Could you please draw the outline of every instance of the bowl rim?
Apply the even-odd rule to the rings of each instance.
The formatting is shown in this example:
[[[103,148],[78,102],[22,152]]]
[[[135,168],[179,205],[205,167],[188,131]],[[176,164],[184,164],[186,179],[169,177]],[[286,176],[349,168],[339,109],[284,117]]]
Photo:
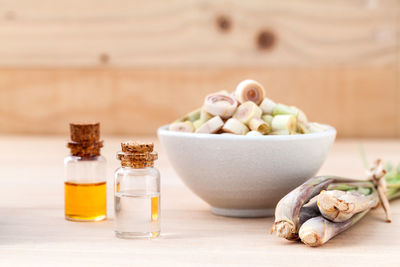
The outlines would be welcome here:
[[[183,137],[199,139],[207,139],[222,140],[220,139],[229,140],[301,140],[318,138],[332,136],[336,136],[337,132],[335,128],[329,125],[325,124],[320,124],[327,127],[328,129],[327,131],[321,132],[303,134],[291,135],[270,135],[254,136],[250,136],[230,134],[215,134],[197,133],[193,133],[170,131],[168,130],[169,124],[162,126],[158,128],[157,133],[160,136],[168,136]]]

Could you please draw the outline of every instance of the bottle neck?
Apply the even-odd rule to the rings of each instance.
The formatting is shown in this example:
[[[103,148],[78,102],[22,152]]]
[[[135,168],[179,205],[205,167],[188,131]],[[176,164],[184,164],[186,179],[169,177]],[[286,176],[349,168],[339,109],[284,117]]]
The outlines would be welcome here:
[[[134,161],[130,159],[121,159],[121,166],[123,167],[127,167],[135,169],[139,169],[150,168],[154,167],[154,161]]]
[[[69,141],[67,146],[71,151],[71,155],[87,159],[93,158],[99,156],[100,156],[100,151],[103,146],[103,141],[87,142],[79,142]]]
[[[157,153],[155,152],[147,152],[139,153],[122,151],[117,153],[117,157],[121,162],[121,166],[124,167],[128,167],[138,169],[140,169],[148,167],[154,167],[154,162],[157,158]]]

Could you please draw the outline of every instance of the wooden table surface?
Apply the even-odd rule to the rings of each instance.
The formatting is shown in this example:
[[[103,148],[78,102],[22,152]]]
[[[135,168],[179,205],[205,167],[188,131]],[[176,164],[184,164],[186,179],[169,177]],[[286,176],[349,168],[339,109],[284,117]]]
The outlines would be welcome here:
[[[399,266],[400,232],[400,201],[392,201],[393,221],[390,225],[384,222],[384,212],[380,209],[374,210],[356,226],[332,240],[321,248],[311,248],[296,242],[289,242],[268,234],[273,218],[250,219],[226,218],[212,215],[207,204],[192,193],[182,184],[155,138],[147,137],[142,139],[155,141],[156,148],[160,153],[158,167],[162,175],[162,237],[152,240],[123,240],[115,238],[113,232],[112,189],[112,173],[119,163],[115,158],[115,153],[119,148],[119,141],[127,138],[106,137],[103,151],[109,162],[108,189],[108,207],[109,217],[107,221],[92,223],[77,223],[64,220],[63,211],[63,158],[68,152],[65,146],[66,138],[61,136],[33,137],[21,136],[0,136],[0,266],[164,266],[236,265],[245,266],[341,266],[345,265],[358,266]],[[360,178],[364,173],[357,146],[362,141],[370,162],[377,157],[396,162],[400,161],[400,142],[396,140],[338,140],[334,145],[326,162],[319,174],[334,174]]]

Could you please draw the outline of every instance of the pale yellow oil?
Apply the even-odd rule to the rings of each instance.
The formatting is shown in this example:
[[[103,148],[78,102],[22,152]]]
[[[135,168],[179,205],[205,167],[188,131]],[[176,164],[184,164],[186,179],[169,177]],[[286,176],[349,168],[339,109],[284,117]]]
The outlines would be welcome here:
[[[159,217],[159,196],[156,196],[151,198],[151,218],[152,222],[157,222]]]
[[[151,198],[151,220],[152,222],[156,222],[158,220],[159,216],[159,196],[156,196]],[[116,188],[116,192],[120,192],[120,183],[117,183]]]
[[[142,192],[128,191],[120,191],[115,193],[115,231],[117,236],[123,238],[157,237],[160,233],[160,213],[159,209],[160,201],[159,193],[147,194]]]

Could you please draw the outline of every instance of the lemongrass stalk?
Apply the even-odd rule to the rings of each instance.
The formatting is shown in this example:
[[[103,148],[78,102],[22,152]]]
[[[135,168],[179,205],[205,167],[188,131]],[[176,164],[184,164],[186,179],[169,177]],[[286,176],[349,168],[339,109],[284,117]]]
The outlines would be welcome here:
[[[387,221],[391,221],[391,216],[389,207],[387,201],[395,198],[400,197],[400,190],[396,187],[388,187],[385,181],[391,181],[391,185],[398,185],[400,181],[400,173],[395,173],[395,175],[382,176],[385,172],[380,160],[377,160],[373,168],[370,169],[370,177],[374,177],[372,181],[348,183],[333,183],[328,186],[328,189],[343,190],[348,194],[349,192],[363,194],[367,197],[371,196],[375,198],[373,201],[375,202],[377,198],[376,195],[379,194],[379,198],[386,211],[387,217]],[[299,230],[299,234],[301,241],[310,246],[319,246],[325,243],[333,237],[348,229],[366,215],[371,210],[368,208],[355,214],[350,218],[342,222],[333,222],[322,216],[318,216],[310,219],[301,225]],[[386,192],[386,196],[382,197],[382,193],[377,190],[382,190]],[[321,193],[318,197],[318,203],[320,197]],[[380,177],[384,177],[383,181]],[[374,202],[371,206],[375,205]]]
[[[400,172],[395,171],[388,174],[382,179],[380,179],[384,173],[382,164],[378,160],[370,171],[374,180],[368,181],[363,181],[332,176],[323,178],[319,177],[312,178],[302,185],[293,190],[278,202],[275,212],[275,221],[271,230],[275,232],[279,236],[290,240],[294,240],[300,237],[303,242],[311,246],[318,246],[323,244],[336,235],[342,232],[352,226],[368,213],[371,207],[375,205],[377,191],[384,186],[386,190],[386,197],[382,197],[378,191],[379,199],[383,205],[386,205],[387,219],[390,220],[390,210],[384,202],[400,197]],[[357,194],[372,198],[373,204],[365,205],[369,208],[358,208],[363,211],[357,213],[355,210],[350,218],[342,222],[333,222],[321,215],[320,210],[316,211],[312,208],[315,204],[314,199],[319,199],[319,195],[321,190],[340,190],[344,192],[340,195],[348,195]],[[353,199],[352,203],[361,204],[356,202]]]
[[[320,212],[322,216],[328,219],[333,222],[343,222],[349,219],[356,214],[365,210],[368,210],[377,206],[379,202],[379,197],[375,189],[371,194],[367,195],[362,194],[358,192],[349,191],[333,190],[323,190],[318,196],[317,204]]]
[[[298,230],[301,226],[300,215],[302,208],[307,206],[306,203],[310,203],[312,199],[318,195],[322,190],[342,188],[348,190],[355,190],[360,187],[360,181],[358,180],[334,176],[320,176],[311,178],[307,181],[284,196],[278,203],[275,210],[275,220],[271,230],[271,232],[276,232],[277,236],[290,240],[294,240],[298,238]],[[366,181],[363,187],[372,186],[372,183]],[[317,215],[320,215],[319,211]]]
[[[350,183],[336,183],[334,184],[330,184],[332,185],[328,186],[327,190],[333,190],[350,191],[355,191],[359,188],[357,186]]]
[[[353,225],[363,218],[369,211],[369,209],[355,215],[348,220],[343,222],[332,222],[322,216],[318,216],[310,219],[305,222],[301,226],[299,230],[299,236],[302,242],[310,246],[321,246],[335,236],[348,229]]]
[[[299,215],[299,224],[300,226],[305,222],[311,218],[321,215],[318,207],[317,200],[318,195],[309,200],[308,202],[301,207]]]
[[[271,229],[271,233],[275,232],[278,237],[285,238],[289,240],[296,240],[298,237],[298,230],[300,227],[300,212],[304,204],[317,195],[318,195],[321,190],[326,189],[328,185],[335,181],[334,177],[325,176],[321,177],[315,177],[310,179],[301,185],[290,192],[278,202],[275,211],[275,220],[273,225]]]

